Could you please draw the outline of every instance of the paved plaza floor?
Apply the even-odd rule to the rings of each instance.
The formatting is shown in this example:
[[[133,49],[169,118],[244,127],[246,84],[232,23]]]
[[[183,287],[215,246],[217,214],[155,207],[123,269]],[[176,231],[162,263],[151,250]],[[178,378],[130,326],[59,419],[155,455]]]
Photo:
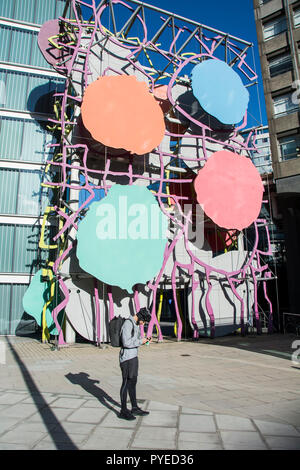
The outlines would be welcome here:
[[[91,344],[80,343],[57,350],[52,344],[42,344],[38,339],[10,337],[0,337],[0,450],[11,449],[53,450],[57,449],[90,450],[156,449],[165,450],[300,450],[300,364],[291,360],[300,338],[290,335],[264,335],[257,336],[230,336],[222,338],[178,342],[170,340],[141,347],[139,353],[139,374],[137,392],[140,406],[150,411],[149,415],[130,422],[119,419],[120,402],[119,393],[121,379],[118,358],[119,350],[105,344],[101,349]]]

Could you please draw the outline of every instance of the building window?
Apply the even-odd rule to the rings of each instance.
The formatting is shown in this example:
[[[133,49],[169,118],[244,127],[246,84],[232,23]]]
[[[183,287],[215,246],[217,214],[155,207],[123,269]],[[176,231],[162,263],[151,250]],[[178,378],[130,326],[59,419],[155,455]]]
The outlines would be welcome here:
[[[17,20],[37,24],[41,24],[50,19],[55,19],[62,15],[66,4],[65,0],[44,0],[40,1],[32,0],[14,0],[4,1],[0,0],[0,16],[7,18],[13,18]]]
[[[294,22],[294,26],[297,27],[299,27],[300,25],[300,7],[296,9],[295,9],[293,13]]]
[[[17,160],[29,162],[45,163],[47,159],[51,160],[53,152],[53,150],[47,146],[56,142],[53,136],[46,131],[47,121],[27,120],[0,116],[0,160]]]
[[[287,30],[287,26],[286,19],[283,15],[275,19],[264,24],[263,27],[264,40],[268,40],[277,35]]]
[[[292,101],[292,93],[291,93],[283,95],[277,96],[273,98],[274,112],[274,116],[276,117],[280,117],[295,111],[298,109],[298,104]]]
[[[0,41],[1,45],[0,54],[0,60],[3,62],[8,62],[25,65],[29,65],[46,68],[52,68],[50,64],[48,64],[39,50],[37,38],[38,34],[36,31],[30,31],[22,29],[22,27],[16,27],[0,25]],[[22,47],[18,46],[22,43]]]
[[[260,5],[263,5],[271,1],[272,0],[260,0]]]
[[[283,161],[293,159],[298,157],[300,153],[298,149],[299,149],[300,145],[300,135],[296,134],[291,136],[280,138],[278,140],[280,151],[281,160]]]
[[[293,65],[291,56],[289,53],[285,53],[270,59],[269,60],[269,66],[270,76],[271,78],[291,70]]]
[[[49,203],[49,199],[52,195],[52,192],[47,188],[40,186],[43,179],[43,170],[20,170],[1,168],[0,171],[0,214],[6,215],[9,214],[15,214],[27,216],[38,216],[43,213],[46,207]]]
[[[2,103],[2,106],[7,109],[14,110],[21,110],[39,113],[48,114],[53,113],[54,93],[64,91],[65,83],[65,79],[55,78],[51,78],[34,74],[29,74],[24,72],[20,72],[8,70],[0,70],[0,77],[2,92],[2,96],[5,97],[5,103]],[[3,97],[0,101],[4,101]]]
[[[47,251],[38,248],[38,244],[40,236],[40,231],[41,227],[37,224],[33,225],[17,224],[4,224],[0,223],[0,230],[1,253],[0,262],[0,273],[18,273],[23,274],[30,273],[34,273],[39,269],[41,262],[47,260]],[[48,227],[45,233],[45,240],[47,244],[54,235],[53,227]]]

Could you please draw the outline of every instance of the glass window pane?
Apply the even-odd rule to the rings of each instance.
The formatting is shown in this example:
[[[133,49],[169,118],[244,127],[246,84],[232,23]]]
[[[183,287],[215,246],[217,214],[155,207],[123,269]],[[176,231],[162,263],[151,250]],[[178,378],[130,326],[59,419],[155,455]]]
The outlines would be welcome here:
[[[51,69],[53,70],[51,65],[46,61],[40,50],[38,46],[37,37],[37,33],[34,33],[32,37],[31,56],[30,65]]]
[[[284,138],[279,138],[278,141],[280,147],[281,159],[284,160],[288,160],[293,158],[297,158],[300,153],[298,149],[299,149],[300,145],[300,136],[298,135],[292,135],[294,136],[282,137]]]
[[[35,273],[38,269],[38,253],[39,231],[40,227],[36,225],[32,226],[26,225],[15,225],[15,242],[14,246],[13,269],[13,273]]]
[[[0,313],[1,311],[0,320],[0,335],[7,335],[12,334],[10,328],[10,315],[11,293],[11,288],[12,288],[11,284],[0,284]],[[0,234],[1,232],[1,226],[0,228]]]
[[[298,108],[298,104],[293,102],[292,99],[292,95],[290,92],[290,94],[278,96],[273,98],[274,108],[274,114],[275,116],[288,114],[289,112],[293,112],[294,110]]]
[[[55,142],[53,135],[49,132],[47,132],[47,121],[27,120],[3,117],[0,117],[0,158],[3,159],[17,160],[38,162],[45,163],[52,151],[46,146],[51,143]]]
[[[31,112],[35,112],[49,114],[53,114],[53,93],[58,92],[62,92],[64,89],[65,80],[45,77],[41,76],[17,72],[5,71],[0,71],[0,79],[5,85],[6,103],[4,107],[7,109],[18,110],[27,110]]]
[[[15,0],[15,4],[14,19],[26,22],[33,23],[36,9],[36,0]],[[44,2],[39,2],[39,7],[41,6],[40,5]]]
[[[13,63],[22,64],[26,65],[30,63],[30,55],[32,39],[32,34],[30,31],[18,29],[12,29],[11,39],[11,43],[9,61]]]
[[[42,187],[41,184],[43,177],[43,170],[38,170],[34,171],[28,170],[14,170],[1,168],[0,171],[0,214],[15,214],[27,216],[37,216],[42,214],[48,202],[49,188]]]
[[[5,81],[6,85],[6,101],[5,108],[15,110],[26,110],[26,98],[27,90],[28,76],[24,73],[5,71],[7,72],[1,72],[1,77],[0,79]]]
[[[55,4],[56,2],[52,0],[43,0],[43,1],[39,3],[39,8],[36,9],[34,22],[37,24],[42,24],[48,20],[56,18],[55,17]]]
[[[54,101],[53,94],[56,92],[62,92],[64,89],[64,85],[65,81],[60,79],[51,79],[32,75],[29,79],[27,109],[32,112],[42,113],[47,114],[53,114],[53,107]]]
[[[24,133],[22,149],[20,157],[21,160],[26,161],[45,162],[49,153],[49,149],[47,148],[47,144],[52,142],[52,138],[51,134],[47,133],[45,129],[48,121],[43,121],[41,126],[38,121],[26,121],[24,124]]]
[[[287,30],[286,18],[285,17],[281,17],[274,20],[273,20],[263,25],[264,39],[266,40],[271,38]]]
[[[14,225],[8,224],[0,224],[0,273],[8,273],[12,272],[12,260],[13,254],[14,232]]]
[[[19,187],[18,192],[18,197],[17,214],[28,215],[38,215],[42,213],[42,210],[45,206],[45,188],[41,188],[42,176],[42,171],[20,171]]]
[[[296,8],[298,9],[294,10],[294,23],[295,27],[300,25],[300,8]]]
[[[4,117],[0,117],[0,158],[5,159],[19,159],[21,148],[22,142],[23,126],[23,122],[20,120],[16,120]]]
[[[9,53],[11,34],[11,29],[8,27],[1,25],[0,28],[0,45],[1,43],[0,52],[0,60],[3,61],[8,61],[9,57]]]
[[[269,60],[269,64],[270,76],[273,77],[281,73],[288,72],[286,71],[292,70],[292,59],[290,54],[285,54],[278,57]]]
[[[0,169],[0,214],[12,214],[16,213],[16,208],[18,184],[18,170],[4,169]]]
[[[16,0],[2,1],[4,0],[0,1],[0,16],[7,18],[12,18],[14,9],[14,1]]]
[[[19,336],[22,335],[27,335],[36,331],[37,324],[33,317],[24,312],[22,300],[25,293],[29,285],[23,284],[13,284],[11,294],[11,301],[10,324],[10,334]]]

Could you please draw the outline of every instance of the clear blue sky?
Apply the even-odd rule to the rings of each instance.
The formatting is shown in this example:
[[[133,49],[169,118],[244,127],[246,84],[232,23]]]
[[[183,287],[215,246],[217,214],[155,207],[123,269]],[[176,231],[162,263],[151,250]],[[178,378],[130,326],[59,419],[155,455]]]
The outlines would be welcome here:
[[[266,126],[267,121],[260,65],[257,42],[256,29],[254,17],[253,0],[151,0],[147,0],[144,4],[151,4],[167,11],[173,12],[184,17],[194,20],[205,25],[213,27],[219,30],[250,42],[254,43],[254,56],[259,83],[257,92],[257,86],[253,86],[248,89],[250,93],[250,100],[248,122],[248,126],[260,125],[260,110],[261,108],[262,122]],[[252,52],[250,52],[251,56],[252,63]]]

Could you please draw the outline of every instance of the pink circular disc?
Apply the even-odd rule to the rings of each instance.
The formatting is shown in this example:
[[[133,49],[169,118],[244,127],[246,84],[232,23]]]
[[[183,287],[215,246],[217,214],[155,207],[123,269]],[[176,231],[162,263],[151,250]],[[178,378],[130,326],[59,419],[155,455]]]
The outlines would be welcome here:
[[[258,217],[261,207],[264,188],[261,178],[257,170],[249,158],[225,150],[214,153],[208,160],[205,165],[199,172],[194,182],[198,202],[202,207],[207,216],[213,220],[219,226],[228,229],[234,229],[241,230],[252,224]]]
[[[58,18],[53,20],[50,20],[44,23],[41,27],[38,36],[38,45],[44,57],[50,65],[55,66],[58,61],[62,59],[62,54],[61,49],[56,48],[48,42],[48,38],[59,35],[60,30]]]

